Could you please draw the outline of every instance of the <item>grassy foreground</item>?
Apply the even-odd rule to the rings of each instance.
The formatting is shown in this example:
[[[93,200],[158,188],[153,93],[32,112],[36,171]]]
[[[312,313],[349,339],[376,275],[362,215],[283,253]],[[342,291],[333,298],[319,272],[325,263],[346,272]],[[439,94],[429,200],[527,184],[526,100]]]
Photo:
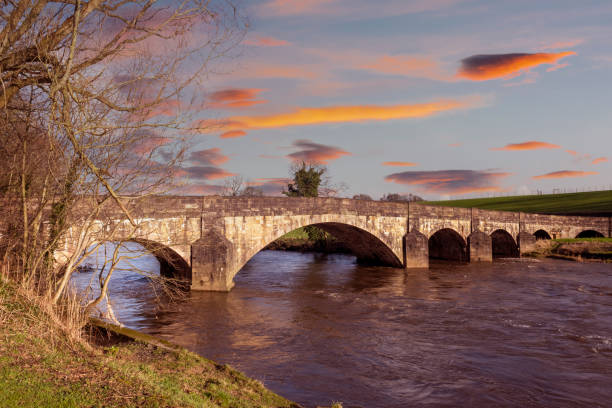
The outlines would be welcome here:
[[[295,407],[299,406],[266,389],[260,382],[249,378],[227,366],[222,366],[176,346],[166,347],[137,341],[121,342],[105,346],[97,345],[70,332],[33,300],[0,279],[0,407],[263,407]]]
[[[426,204],[457,207],[469,208],[471,207],[491,210],[514,211],[554,214],[595,215],[607,216],[612,215],[612,190],[602,191],[576,193],[502,197],[439,201],[423,202]]]

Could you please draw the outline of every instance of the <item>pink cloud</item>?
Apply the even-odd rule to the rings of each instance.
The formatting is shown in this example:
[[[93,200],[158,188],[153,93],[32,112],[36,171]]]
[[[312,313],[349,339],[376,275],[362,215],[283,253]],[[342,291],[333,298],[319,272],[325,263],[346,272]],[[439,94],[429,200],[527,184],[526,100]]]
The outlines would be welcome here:
[[[337,147],[324,145],[312,142],[308,140],[298,140],[293,143],[293,146],[302,149],[294,153],[290,153],[287,157],[292,160],[295,161],[316,162],[326,164],[330,161],[335,160],[343,156],[350,155],[352,154]]]
[[[596,158],[590,163],[593,164],[593,165],[601,163],[608,162],[608,159],[605,157],[599,157],[597,158]]]
[[[567,178],[582,177],[599,174],[598,172],[586,171],[577,171],[564,170],[560,171],[557,171],[545,174],[531,177],[534,179],[552,179]]]
[[[240,108],[247,107],[268,102],[265,100],[257,100],[258,95],[263,89],[238,89],[234,88],[232,89],[226,89],[214,92],[210,94],[208,99],[212,102],[210,106],[214,108],[229,109]]]
[[[255,36],[244,41],[245,46],[246,45],[262,47],[276,47],[287,46],[291,44],[291,43],[285,40],[278,39],[270,36]]]
[[[435,171],[408,171],[392,174],[385,177],[386,181],[400,184],[417,186],[418,189],[426,192],[444,194],[466,194],[478,192],[499,191],[505,191],[498,183],[501,179],[511,175],[511,173],[493,172],[488,170],[484,171],[466,170],[439,170]]]
[[[208,149],[202,150],[192,152],[189,159],[203,165],[213,165],[217,166],[222,164],[228,161],[229,157],[222,154],[220,148],[212,148]]]

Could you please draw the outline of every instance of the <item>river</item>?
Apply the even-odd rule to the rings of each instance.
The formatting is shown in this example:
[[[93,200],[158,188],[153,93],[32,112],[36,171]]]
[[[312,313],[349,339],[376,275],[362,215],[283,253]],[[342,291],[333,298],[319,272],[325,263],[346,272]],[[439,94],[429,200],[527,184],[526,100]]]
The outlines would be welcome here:
[[[111,291],[115,312],[125,325],[173,341],[208,358],[231,365],[262,382],[272,390],[307,407],[342,402],[344,407],[525,407],[609,407],[612,400],[612,265],[549,260],[503,259],[490,264],[433,263],[428,272],[356,265],[353,256],[271,251],[261,251],[237,274],[235,288],[229,293],[191,292],[181,301],[159,307],[147,279],[126,270],[114,275]],[[157,268],[155,259],[150,256],[135,260],[143,270]],[[84,272],[77,277],[80,286],[93,275]]]

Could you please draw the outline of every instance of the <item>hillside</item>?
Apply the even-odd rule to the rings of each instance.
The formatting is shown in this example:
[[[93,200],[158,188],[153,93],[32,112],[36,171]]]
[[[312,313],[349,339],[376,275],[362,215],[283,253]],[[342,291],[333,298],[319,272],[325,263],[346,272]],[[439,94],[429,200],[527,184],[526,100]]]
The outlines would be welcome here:
[[[535,213],[558,214],[573,215],[612,216],[612,190],[605,191],[585,192],[578,193],[516,196],[439,201],[432,201],[424,202],[425,204],[468,208],[472,207],[491,210],[514,211],[518,211]]]

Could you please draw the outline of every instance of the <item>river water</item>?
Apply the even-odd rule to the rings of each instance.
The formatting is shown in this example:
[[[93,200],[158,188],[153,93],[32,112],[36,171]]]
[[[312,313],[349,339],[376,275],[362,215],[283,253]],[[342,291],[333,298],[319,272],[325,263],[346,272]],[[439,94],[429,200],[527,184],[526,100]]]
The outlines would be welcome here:
[[[358,266],[353,256],[271,251],[264,251],[255,256],[235,278],[236,287],[229,293],[190,292],[184,300],[159,308],[147,279],[123,270],[113,277],[111,293],[117,317],[126,325],[170,340],[211,359],[232,365],[283,396],[309,407],[340,401],[344,407],[597,407],[612,407],[612,264],[507,259],[488,264],[461,265],[435,262],[428,271]],[[154,257],[137,259],[143,269],[157,267]],[[82,283],[92,276],[85,272],[76,278]]]

